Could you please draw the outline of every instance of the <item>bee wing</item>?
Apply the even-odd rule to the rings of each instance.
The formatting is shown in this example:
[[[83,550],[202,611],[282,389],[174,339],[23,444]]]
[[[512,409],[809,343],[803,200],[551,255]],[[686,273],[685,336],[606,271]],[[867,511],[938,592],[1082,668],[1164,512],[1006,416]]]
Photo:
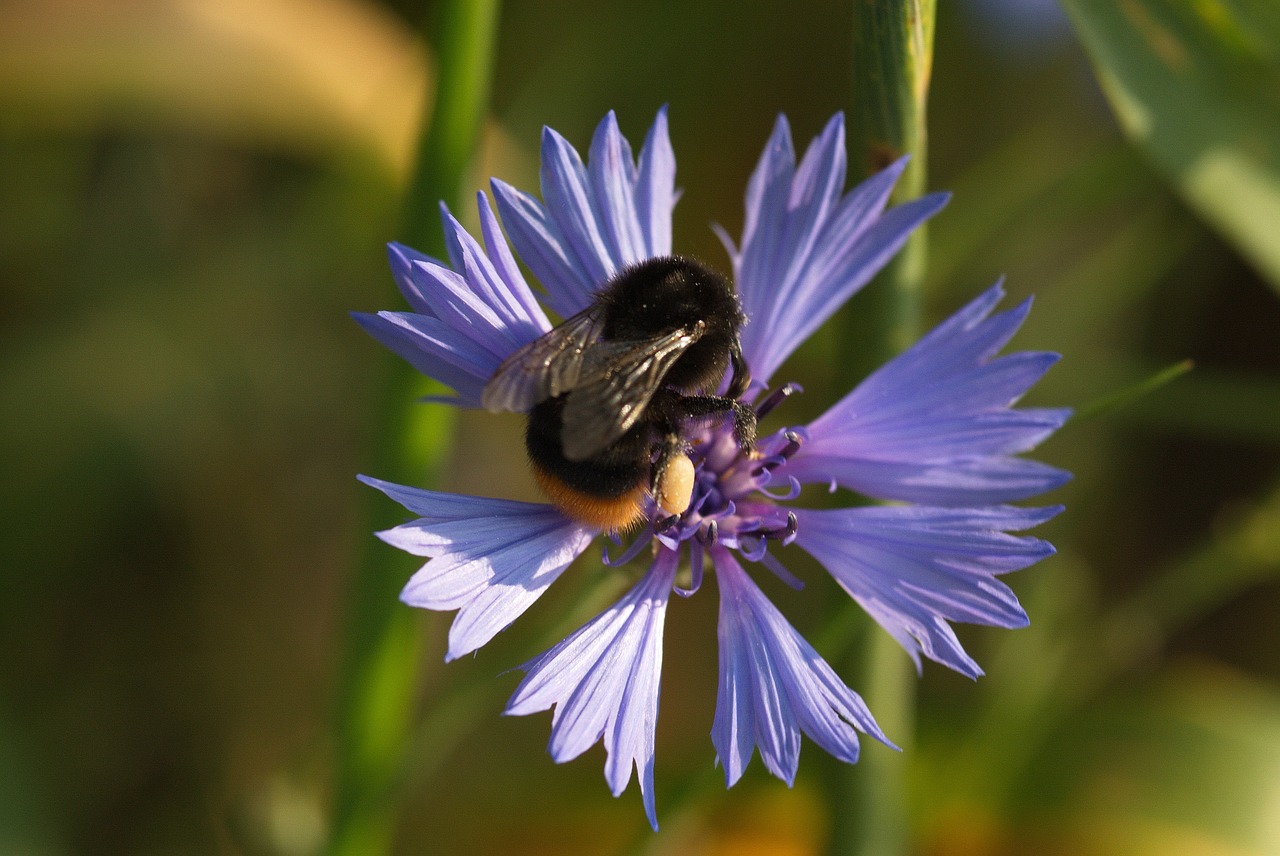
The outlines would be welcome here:
[[[567,397],[562,417],[562,444],[565,457],[572,461],[584,460],[603,450],[629,430],[642,415],[673,364],[703,333],[706,324],[699,322],[695,327],[680,329],[646,340],[599,342],[590,351],[590,363],[606,366],[608,370],[590,382],[579,384]]]
[[[590,347],[599,340],[603,327],[603,311],[596,305],[569,318],[539,338],[515,351],[499,366],[482,391],[481,404],[491,412],[511,411],[526,412],[538,403],[574,388],[584,380],[583,373]],[[588,368],[588,380],[592,371]]]

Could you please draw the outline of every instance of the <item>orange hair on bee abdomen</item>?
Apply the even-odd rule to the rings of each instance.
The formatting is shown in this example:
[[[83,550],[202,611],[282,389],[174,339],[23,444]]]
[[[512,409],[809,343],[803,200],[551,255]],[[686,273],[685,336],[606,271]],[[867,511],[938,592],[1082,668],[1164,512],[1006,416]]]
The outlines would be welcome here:
[[[647,495],[646,487],[642,484],[617,498],[602,498],[583,493],[568,486],[534,462],[531,469],[537,483],[547,498],[569,518],[594,526],[611,533],[629,529],[641,521],[644,515],[644,501]]]

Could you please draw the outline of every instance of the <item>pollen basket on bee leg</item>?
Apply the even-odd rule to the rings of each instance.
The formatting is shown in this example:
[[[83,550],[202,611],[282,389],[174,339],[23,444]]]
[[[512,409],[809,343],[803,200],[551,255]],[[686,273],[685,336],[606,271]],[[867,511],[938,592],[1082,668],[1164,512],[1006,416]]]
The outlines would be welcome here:
[[[670,457],[654,488],[655,499],[660,507],[670,515],[681,515],[689,508],[695,484],[695,468],[691,460],[687,455],[680,454]]]

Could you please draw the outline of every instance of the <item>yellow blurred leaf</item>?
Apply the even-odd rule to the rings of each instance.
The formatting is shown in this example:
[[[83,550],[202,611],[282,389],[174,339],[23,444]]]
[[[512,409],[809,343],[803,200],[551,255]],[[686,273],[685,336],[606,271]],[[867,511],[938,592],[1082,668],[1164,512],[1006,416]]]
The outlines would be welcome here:
[[[430,76],[423,46],[406,26],[378,7],[358,0],[118,0],[108,3],[85,0],[12,0],[0,7],[0,112],[7,121],[75,128],[93,127],[103,123],[181,125],[233,139],[323,154],[350,149],[369,153],[398,178],[407,173]]]

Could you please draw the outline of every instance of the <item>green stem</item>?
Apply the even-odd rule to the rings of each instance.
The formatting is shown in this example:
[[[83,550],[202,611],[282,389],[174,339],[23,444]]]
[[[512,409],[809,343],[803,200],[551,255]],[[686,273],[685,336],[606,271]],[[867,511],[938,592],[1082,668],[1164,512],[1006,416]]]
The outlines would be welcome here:
[[[894,204],[922,196],[927,186],[926,102],[931,72],[934,12],[934,0],[854,0],[853,105],[849,115],[849,142],[853,171],[864,177],[879,171],[905,154],[912,157],[890,200]],[[921,331],[921,298],[927,253],[926,226],[917,229],[903,250],[847,310],[843,320],[854,327],[858,338],[845,340],[849,349],[841,363],[845,382],[854,383],[913,343]]]
[[[916,198],[926,190],[926,104],[931,71],[936,0],[855,0],[853,44],[854,95],[849,138],[854,169],[870,175],[907,153],[913,157],[894,194],[894,201]],[[832,830],[827,852],[834,856],[896,856],[910,851],[906,757],[869,744],[858,767],[833,767],[825,792],[831,808]],[[903,250],[842,318],[841,388],[848,388],[919,337],[927,236],[923,227],[916,231]],[[859,659],[867,703],[888,735],[906,751],[910,747],[914,727],[915,675],[908,657],[887,634],[874,628],[868,635]]]
[[[492,65],[500,8],[500,0],[447,0],[439,7],[434,40],[439,66],[438,81],[431,123],[420,138],[417,165],[404,201],[402,239],[429,254],[444,257],[444,247],[439,226],[438,203],[442,200],[457,209],[469,184],[469,174],[488,107]]]
[[[391,851],[407,750],[421,675],[422,620],[395,597],[409,570],[403,557],[369,539],[352,585],[335,725],[337,740],[332,826],[327,852],[336,856],[374,856]],[[437,27],[438,84],[431,123],[422,139],[416,170],[406,195],[401,239],[437,257],[445,257],[436,205],[441,198],[457,208],[488,107],[488,89],[499,6],[496,0],[449,0],[441,5]],[[378,433],[369,470],[378,476],[412,484],[435,483],[450,443],[453,421],[450,409],[413,403],[424,392],[424,381],[398,362],[383,384],[382,431]],[[367,519],[375,529],[393,522],[385,498],[369,492]]]

